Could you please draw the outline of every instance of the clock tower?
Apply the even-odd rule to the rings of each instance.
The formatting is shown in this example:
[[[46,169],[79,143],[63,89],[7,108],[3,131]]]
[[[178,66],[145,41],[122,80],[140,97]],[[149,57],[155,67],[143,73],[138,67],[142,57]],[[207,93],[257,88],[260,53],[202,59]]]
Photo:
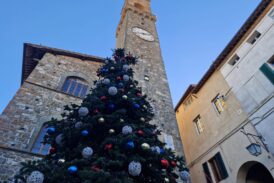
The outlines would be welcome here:
[[[155,116],[152,123],[156,124],[163,132],[161,137],[164,142],[166,142],[168,147],[174,149],[178,154],[182,154],[182,144],[180,138],[172,103],[168,82],[163,61],[157,32],[155,22],[156,24],[156,17],[151,11],[150,0],[125,0],[125,2],[121,13],[121,17],[116,34],[116,48],[125,48],[126,52],[130,52],[135,56],[139,56],[139,62],[135,67],[135,78],[143,89],[143,92],[146,93],[151,100],[152,105],[155,110]]]

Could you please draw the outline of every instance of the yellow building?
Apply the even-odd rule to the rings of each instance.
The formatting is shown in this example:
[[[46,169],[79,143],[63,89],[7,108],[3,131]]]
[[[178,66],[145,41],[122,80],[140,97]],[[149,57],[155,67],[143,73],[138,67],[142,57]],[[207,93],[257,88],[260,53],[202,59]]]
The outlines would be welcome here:
[[[185,156],[191,175],[192,183],[266,183],[274,183],[274,157],[268,150],[267,146],[255,127],[250,121],[249,114],[242,106],[242,104],[234,93],[232,88],[225,79],[221,71],[222,66],[226,63],[234,52],[251,33],[254,32],[254,28],[267,14],[273,6],[273,1],[262,1],[240,30],[212,65],[202,78],[197,85],[190,85],[175,108],[177,120],[184,148]],[[253,148],[258,148],[256,152]]]

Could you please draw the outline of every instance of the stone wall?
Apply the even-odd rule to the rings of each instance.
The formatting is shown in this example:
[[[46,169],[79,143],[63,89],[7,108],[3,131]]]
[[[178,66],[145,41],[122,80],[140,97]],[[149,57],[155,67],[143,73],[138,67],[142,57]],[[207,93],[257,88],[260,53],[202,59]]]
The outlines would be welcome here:
[[[10,154],[9,161],[12,161],[12,164],[7,163],[4,160],[0,161],[0,165],[5,167],[5,169],[11,173],[10,169],[14,169],[16,163],[19,164],[24,158],[31,159],[31,156],[27,155],[21,155],[19,151],[23,151],[30,152],[37,136],[44,122],[49,121],[53,116],[58,118],[63,111],[63,106],[72,103],[81,104],[82,99],[77,97],[71,96],[61,92],[61,88],[67,76],[76,76],[81,77],[87,81],[91,87],[93,80],[97,80],[96,72],[101,63],[90,61],[85,61],[75,58],[47,53],[44,56],[30,75],[20,88],[0,117],[0,146],[6,148],[10,148]],[[7,151],[0,148],[0,153],[6,158]],[[7,175],[0,174],[0,180],[7,180]],[[18,150],[18,152],[13,151],[13,149]],[[9,175],[13,177],[13,173]]]

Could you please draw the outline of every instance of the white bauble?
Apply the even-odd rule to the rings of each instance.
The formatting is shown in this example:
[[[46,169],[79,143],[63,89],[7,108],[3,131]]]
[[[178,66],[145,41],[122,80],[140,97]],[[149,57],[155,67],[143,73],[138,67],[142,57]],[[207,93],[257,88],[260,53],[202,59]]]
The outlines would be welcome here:
[[[190,177],[190,176],[189,172],[185,171],[181,171],[183,172],[180,172],[180,178],[184,181],[188,181]]]
[[[127,75],[123,75],[123,80],[125,81],[129,81],[130,77]]]
[[[123,69],[124,71],[128,71],[130,68],[130,66],[126,64],[124,66],[123,64]]]
[[[124,126],[122,129],[122,133],[125,135],[131,134],[133,130],[132,127],[128,126]]]
[[[128,171],[130,175],[135,176],[139,176],[141,172],[142,168],[141,163],[133,161],[129,164],[128,169]]]
[[[147,150],[150,149],[150,145],[147,143],[143,143],[141,146],[143,150]]]
[[[76,129],[80,129],[83,125],[84,124],[80,121],[76,123],[75,122],[75,127]]]
[[[105,79],[101,82],[105,85],[109,85],[110,84],[110,80],[107,78]]]
[[[156,153],[159,154],[161,153],[161,151],[160,147],[156,146],[152,146],[154,147],[151,147],[151,150]]]
[[[79,116],[82,117],[83,117],[89,114],[89,111],[87,107],[80,107],[78,111]]]
[[[109,95],[112,95],[113,96],[117,94],[118,92],[117,88],[113,86],[109,88],[108,91]]]
[[[93,149],[91,147],[87,147],[82,150],[82,155],[84,158],[88,158],[92,156],[93,154]]]
[[[63,134],[59,134],[55,139],[56,144],[60,145],[61,147],[63,144]]]
[[[27,183],[43,183],[44,179],[44,174],[39,171],[33,171],[27,178]]]

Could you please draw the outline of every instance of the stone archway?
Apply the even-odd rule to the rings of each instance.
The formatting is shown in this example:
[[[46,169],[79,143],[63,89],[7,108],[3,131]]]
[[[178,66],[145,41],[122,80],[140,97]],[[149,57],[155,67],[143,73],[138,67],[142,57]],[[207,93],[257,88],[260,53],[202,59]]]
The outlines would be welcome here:
[[[242,165],[240,169],[239,170],[237,178],[237,183],[274,183],[274,181],[273,177],[267,168],[262,164],[254,161],[250,161]]]

